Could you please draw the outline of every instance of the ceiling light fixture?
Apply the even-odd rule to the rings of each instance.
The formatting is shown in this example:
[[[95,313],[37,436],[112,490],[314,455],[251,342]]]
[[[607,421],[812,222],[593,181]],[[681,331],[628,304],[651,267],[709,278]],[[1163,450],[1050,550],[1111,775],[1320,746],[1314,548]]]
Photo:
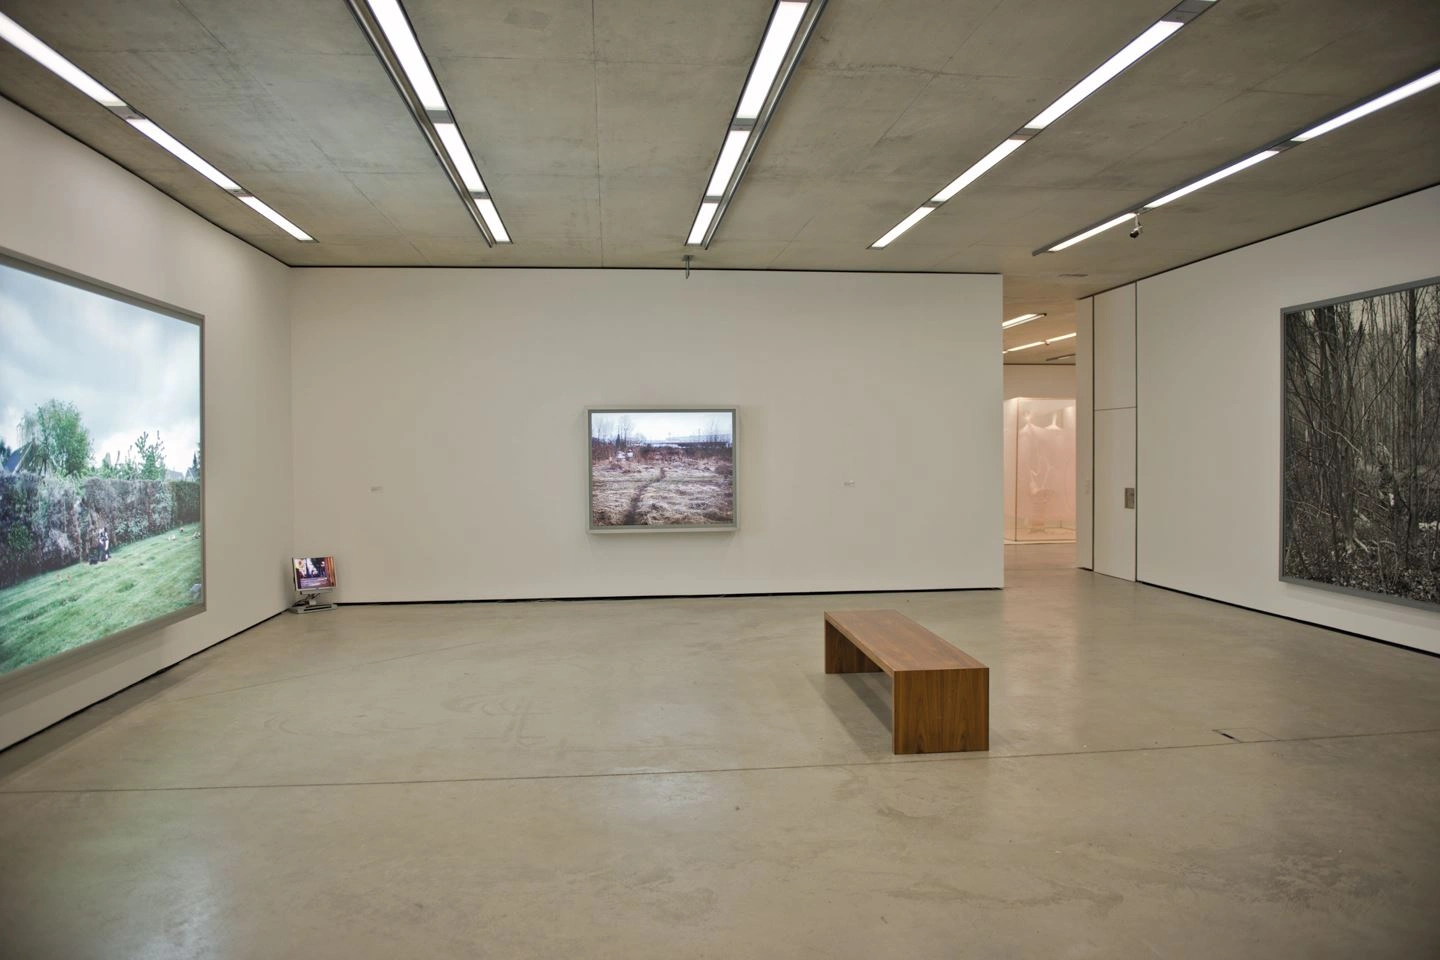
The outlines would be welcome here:
[[[1440,84],[1440,69],[1436,69],[1349,109],[1309,129],[1295,135],[1291,139],[1298,142],[1306,142],[1379,110]]]
[[[1039,319],[1046,317],[1047,313],[1028,313],[1006,320],[1002,322],[1002,329],[1006,329]]]
[[[1071,333],[1002,350],[1002,353],[1007,353],[1030,349],[1040,346],[1050,345],[1068,340],[1077,337],[1077,332]]]
[[[1242,157],[1181,185],[1159,193],[1121,213],[1033,251],[1032,255],[1062,251],[1128,221],[1142,212],[1156,209],[1247,169],[1299,145],[1385,107],[1440,85],[1440,68],[1433,68],[1427,72],[1353,105],[1317,123],[1279,138]]]
[[[1077,356],[1074,352],[1066,354],[1058,355],[1053,357],[1047,358],[1045,362],[1055,362],[1068,359],[1073,359]]]
[[[488,246],[510,244],[512,240],[445,97],[417,39],[409,19],[399,0],[347,0],[349,7],[452,183]]]
[[[107,108],[125,108],[127,103],[7,16],[0,14],[0,38],[4,39],[61,78]]]
[[[708,247],[725,213],[803,53],[806,45],[826,4],[826,0],[776,0],[759,48],[753,62],[686,240],[686,246]]]
[[[138,132],[219,187],[302,242],[314,242],[314,238],[275,211],[199,155],[13,20],[0,13],[0,37],[103,106]]]
[[[951,199],[1024,144],[1127,69],[1213,5],[1218,0],[1183,0],[1119,51],[1064,93],[1039,114],[953,180],[916,211],[937,207]],[[869,249],[882,249],[924,217],[912,214],[871,245]]]

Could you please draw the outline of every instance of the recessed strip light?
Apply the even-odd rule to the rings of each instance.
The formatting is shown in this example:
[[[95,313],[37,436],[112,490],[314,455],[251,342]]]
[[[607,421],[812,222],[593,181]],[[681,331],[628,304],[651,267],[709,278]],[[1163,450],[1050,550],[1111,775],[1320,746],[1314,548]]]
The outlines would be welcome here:
[[[1103,64],[1075,85],[1027,124],[1026,128],[1037,130],[1047,127],[1167,39],[1184,26],[1183,22],[1162,19],[1153,24]]]
[[[289,220],[264,203],[254,196],[247,193],[236,195],[239,200],[296,239],[302,241],[313,241],[311,237]]]
[[[1298,142],[1308,141],[1423,91],[1440,84],[1440,68],[1430,72],[1347,110],[1309,129],[1295,135],[1291,139]]]
[[[456,168],[466,189],[474,193],[485,193],[485,186],[471,155],[456,124],[452,122],[437,122],[434,126],[449,157]]]
[[[1072,359],[1076,357],[1076,353],[1070,353],[1059,355],[1053,357],[1047,358],[1045,362],[1055,362],[1068,359]]]
[[[123,108],[128,105],[116,95],[7,16],[0,14],[0,37],[9,42],[21,51],[82,92],[107,108]]]
[[[239,185],[193,151],[148,119],[132,118],[127,121],[135,129],[222,189],[235,193],[241,189]]]
[[[727,136],[706,191],[706,196],[721,196],[730,181],[739,162],[741,154],[750,136],[750,130],[730,130]]]
[[[299,240],[314,243],[313,238],[244,189],[239,184],[60,54],[7,16],[0,14],[0,37],[107,109],[164,150]]]
[[[422,131],[487,244],[510,244],[512,240],[445,97],[431,68],[400,0],[347,0],[352,12]]]
[[[1181,185],[1158,194],[1117,215],[1061,240],[1036,249],[1032,255],[1062,251],[1137,217],[1142,212],[1156,209],[1247,169],[1290,149],[1385,107],[1440,85],[1440,68],[1433,68],[1423,74],[1354,105],[1300,131],[1283,136],[1237,160]]]
[[[933,202],[944,203],[950,199],[1027,141],[1023,139],[1012,138],[1005,141],[955,179],[932,198]]]
[[[872,244],[872,248],[884,248],[927,216],[934,212],[938,207],[934,205],[926,205],[915,210],[887,233]]]
[[[826,0],[776,0],[759,48],[748,75],[686,240],[686,246],[708,247],[727,209],[826,4]]]
[[[1002,353],[1007,353],[1030,349],[1040,346],[1050,345],[1068,340],[1077,337],[1077,332],[1071,333],[1002,350]]]
[[[1039,319],[1048,315],[1045,313],[1027,313],[1002,322],[1002,329],[1006,329]]]
[[[775,9],[735,113],[736,120],[757,119],[784,61],[785,56],[798,29],[807,7],[807,2],[779,2]]]
[[[1131,220],[1134,216],[1134,212],[1126,212],[1059,243],[1049,248],[1049,252],[1058,252]]]
[[[408,17],[398,0],[366,0],[394,54],[423,107],[429,111],[449,112],[448,104],[444,97],[415,36]]]
[[[1213,5],[1216,0],[1183,0],[1119,51],[1068,90],[1040,113],[934,195],[930,202],[937,205],[947,202],[1032,138],[1157,47],[1191,21]],[[882,249],[908,228],[903,221],[878,241],[871,244],[869,249]]]
[[[1281,151],[1273,150],[1264,150],[1228,166],[1145,204],[1144,209],[1148,210],[1157,208],[1205,187],[1277,155]]]
[[[702,202],[687,240],[687,245],[698,245],[702,243],[718,209],[719,201],[707,201]]]

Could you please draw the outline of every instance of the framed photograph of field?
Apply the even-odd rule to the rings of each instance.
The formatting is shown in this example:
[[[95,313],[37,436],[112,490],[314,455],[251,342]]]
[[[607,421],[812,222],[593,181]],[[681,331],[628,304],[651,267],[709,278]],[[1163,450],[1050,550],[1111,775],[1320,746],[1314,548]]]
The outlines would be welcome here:
[[[1440,277],[1286,309],[1283,316],[1283,460],[1280,578],[1284,580],[1440,610]]]
[[[737,419],[735,408],[593,408],[587,411],[588,506],[589,530],[593,533],[731,531],[737,529],[736,465]]]
[[[0,254],[0,683],[203,612],[206,598],[202,440],[202,326],[200,317],[131,293],[14,256]]]

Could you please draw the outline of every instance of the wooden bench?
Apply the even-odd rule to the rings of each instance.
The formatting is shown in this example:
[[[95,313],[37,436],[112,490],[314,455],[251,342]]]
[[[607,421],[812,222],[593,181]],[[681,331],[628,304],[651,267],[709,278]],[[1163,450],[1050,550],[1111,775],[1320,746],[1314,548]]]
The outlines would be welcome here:
[[[894,753],[901,754],[988,750],[988,667],[895,610],[851,610],[825,613],[825,673],[886,672],[893,680],[892,732]]]

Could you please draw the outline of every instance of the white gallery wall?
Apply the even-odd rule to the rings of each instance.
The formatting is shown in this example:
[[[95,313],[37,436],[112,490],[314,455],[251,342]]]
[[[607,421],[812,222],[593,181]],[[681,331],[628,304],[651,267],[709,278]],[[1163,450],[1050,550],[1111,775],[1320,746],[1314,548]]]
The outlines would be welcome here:
[[[1077,410],[1076,452],[1077,512],[1076,565],[1085,569],[1093,569],[1094,557],[1093,515],[1094,437],[1094,378],[1093,299],[1088,297],[1076,302],[1076,323],[1077,329],[1075,375]]]
[[[0,682],[0,749],[277,612],[289,603],[284,572],[292,537],[287,268],[192,213],[126,171],[10,103],[0,99],[0,247],[204,315],[204,344],[207,612],[136,640],[89,651]]]
[[[1281,471],[1281,309],[1440,275],[1440,188],[1433,188],[1141,281],[1138,286],[1138,474],[1140,489],[1138,572],[1143,581],[1440,653],[1440,613],[1278,581]]]
[[[1055,398],[1076,398],[1076,369],[1075,365],[1005,364],[1003,368],[1003,395],[1005,400],[1020,397]]]
[[[1135,287],[1132,283],[1094,296],[1091,331],[1093,374],[1093,569],[1098,573],[1130,580],[1136,579],[1136,551],[1137,509],[1125,506],[1125,490],[1136,486],[1136,312]]]
[[[341,602],[978,587],[1002,585],[1000,276],[723,272],[530,270],[306,269],[293,273],[296,549],[337,556]],[[738,406],[738,533],[587,534],[587,406]]]

